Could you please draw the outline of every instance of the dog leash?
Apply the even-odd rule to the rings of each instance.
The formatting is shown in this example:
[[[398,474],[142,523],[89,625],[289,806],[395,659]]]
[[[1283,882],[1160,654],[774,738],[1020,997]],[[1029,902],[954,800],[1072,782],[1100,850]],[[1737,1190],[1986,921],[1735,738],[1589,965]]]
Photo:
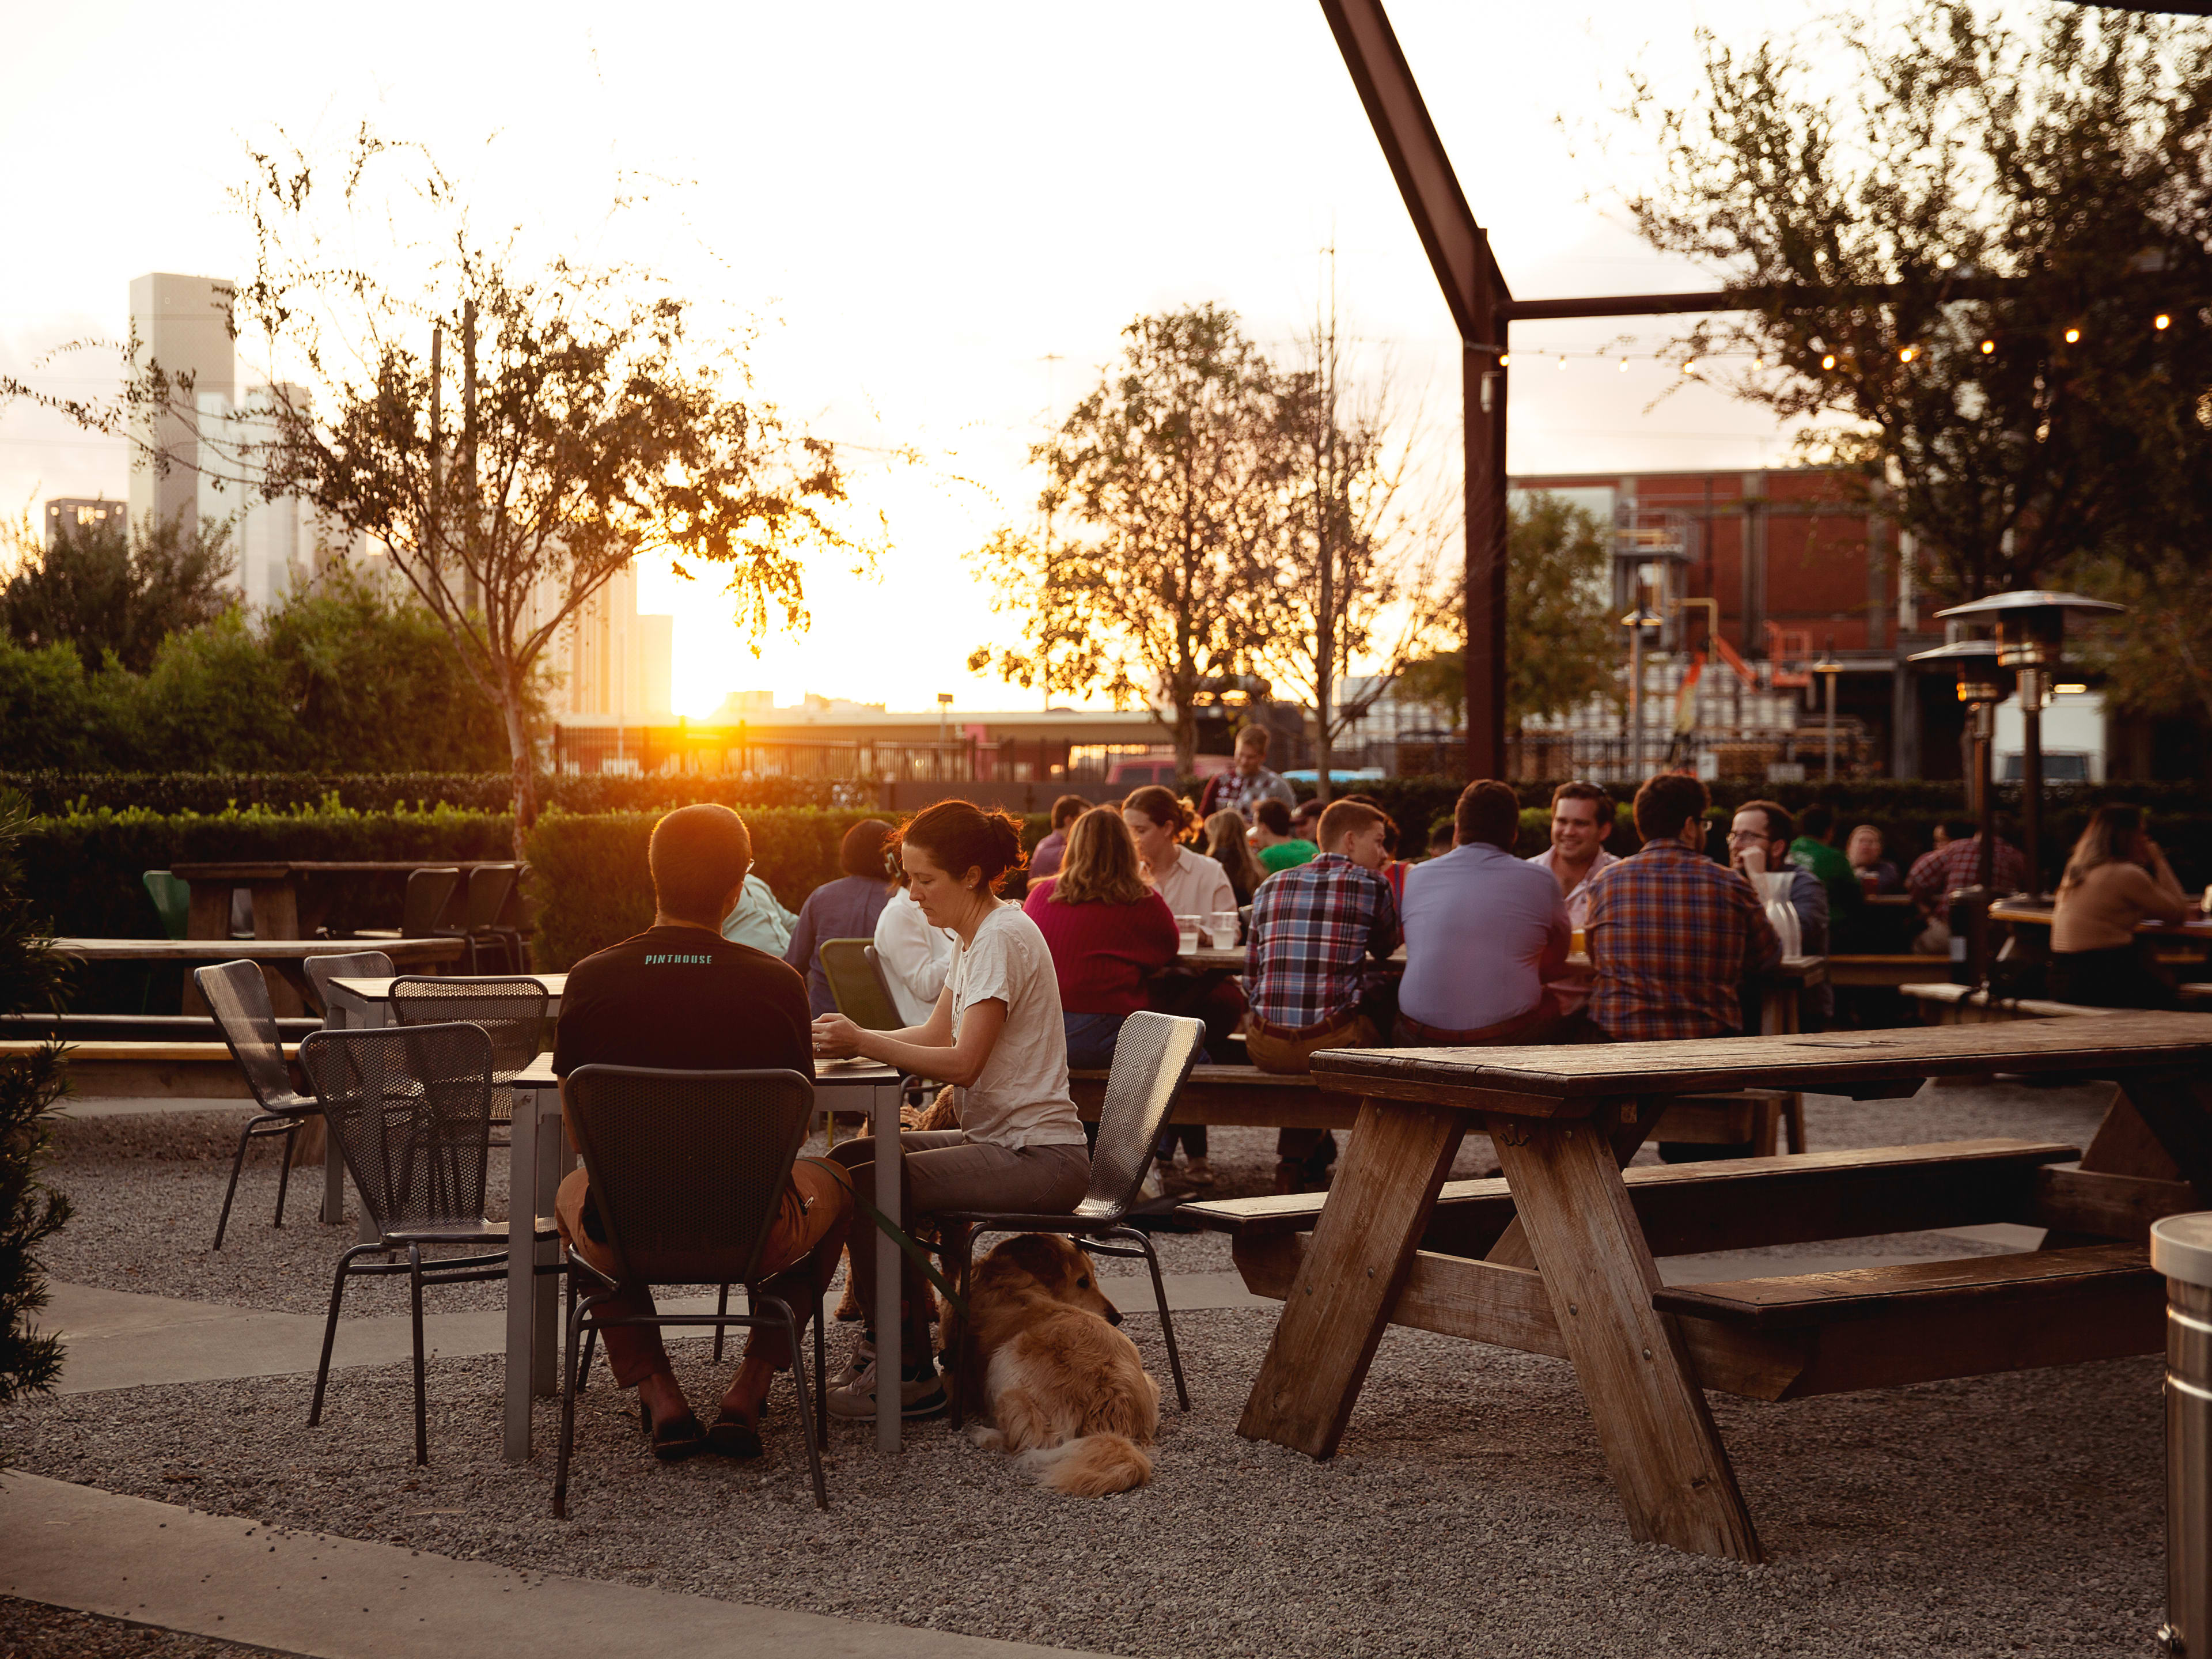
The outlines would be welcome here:
[[[902,1253],[912,1261],[964,1321],[969,1312],[965,1299],[957,1294],[929,1258],[927,1250],[866,1199],[854,1191],[852,1194],[855,1205],[878,1230],[891,1239]]]

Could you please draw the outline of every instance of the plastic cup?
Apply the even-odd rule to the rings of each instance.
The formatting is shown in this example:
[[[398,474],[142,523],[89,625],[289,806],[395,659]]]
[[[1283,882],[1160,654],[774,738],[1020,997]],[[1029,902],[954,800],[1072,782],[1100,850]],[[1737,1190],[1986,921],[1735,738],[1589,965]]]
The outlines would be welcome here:
[[[1199,949],[1201,918],[1194,915],[1176,915],[1176,920],[1179,933],[1179,951],[1186,955]]]
[[[1588,946],[1586,932],[1581,928],[1572,929],[1571,943],[1571,952],[1580,956],[1587,953]]]
[[[1235,909],[1210,913],[1207,920],[1212,948],[1221,950],[1234,949],[1237,944],[1238,915]]]

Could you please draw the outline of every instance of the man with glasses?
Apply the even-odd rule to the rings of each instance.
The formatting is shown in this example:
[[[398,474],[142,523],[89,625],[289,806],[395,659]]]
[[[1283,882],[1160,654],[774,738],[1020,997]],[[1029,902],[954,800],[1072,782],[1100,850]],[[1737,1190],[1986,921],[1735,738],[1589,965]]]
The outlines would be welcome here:
[[[1789,810],[1771,800],[1753,800],[1741,806],[1733,817],[1728,840],[1731,866],[1750,876],[1789,872],[1792,878],[1786,897],[1798,918],[1802,952],[1812,956],[1826,956],[1829,949],[1830,906],[1826,889],[1816,873],[1791,861],[1791,846],[1796,827]],[[1823,985],[1820,1011],[1825,1016],[1829,988]]]

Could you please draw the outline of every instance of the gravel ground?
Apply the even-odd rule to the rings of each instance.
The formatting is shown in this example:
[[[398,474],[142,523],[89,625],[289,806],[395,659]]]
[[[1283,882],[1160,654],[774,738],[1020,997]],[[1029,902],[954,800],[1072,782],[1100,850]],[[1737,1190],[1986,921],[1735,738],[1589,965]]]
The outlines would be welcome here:
[[[811,1509],[789,1395],[773,1399],[765,1461],[656,1466],[605,1374],[582,1401],[570,1522],[550,1520],[550,1449],[520,1468],[498,1461],[498,1361],[437,1361],[430,1376],[432,1466],[412,1467],[405,1368],[347,1372],[321,1430],[305,1429],[303,1378],[198,1385],[19,1404],[0,1417],[10,1461],[37,1473],[208,1510],[526,1567],[865,1619],[1138,1656],[2133,1656],[2143,1652],[2163,1597],[2160,1362],[2148,1358],[1771,1405],[1713,1401],[1772,1564],[1754,1569],[1630,1542],[1567,1364],[1404,1330],[1384,1339],[1341,1455],[1328,1465],[1237,1437],[1234,1422],[1273,1323],[1269,1313],[1209,1313],[1178,1322],[1197,1409],[1165,1414],[1152,1486],[1110,1500],[1065,1499],[1030,1488],[1003,1456],[975,1449],[941,1424],[915,1425],[903,1457],[877,1457],[857,1425],[833,1428],[830,1512]],[[678,1363],[696,1401],[720,1385],[696,1348]],[[1127,1327],[1162,1370],[1149,1319]],[[550,1449],[557,1414],[546,1404],[537,1430]]]
[[[198,1637],[9,1597],[0,1597],[0,1659],[264,1659],[270,1650]]]

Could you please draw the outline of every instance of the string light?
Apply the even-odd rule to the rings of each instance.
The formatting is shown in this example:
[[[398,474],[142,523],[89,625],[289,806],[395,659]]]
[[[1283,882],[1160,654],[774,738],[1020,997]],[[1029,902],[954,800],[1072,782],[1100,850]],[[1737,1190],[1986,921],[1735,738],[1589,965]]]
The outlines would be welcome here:
[[[1511,360],[1511,353],[1501,353],[1498,360],[1498,367],[1502,368],[1510,367]]]
[[[2064,341],[2069,344],[2078,343],[2082,337],[2080,328],[2070,327],[2064,331]]]
[[[2161,331],[2169,329],[2172,320],[2170,314],[2162,313],[2154,317],[2154,328]]]
[[[1836,367],[1837,360],[1833,354],[1829,354],[1823,356],[1821,362],[1821,368],[1825,370],[1832,370]]]
[[[1626,373],[1630,367],[1629,360],[1624,356],[1620,362],[1618,367],[1619,373]]]
[[[1980,351],[1984,356],[1992,355],[1996,349],[1996,343],[1993,339],[1984,339],[1980,344]]]
[[[1753,356],[1753,366],[1755,370],[1762,370],[1765,367],[1765,359],[1763,354]]]
[[[1899,356],[1901,362],[1909,364],[1914,361],[1917,355],[1917,348],[1913,346],[1906,346],[1900,350]]]
[[[1559,357],[1557,366],[1560,371],[1565,371],[1568,367],[1568,356],[1562,353]]]
[[[1681,373],[1686,375],[1692,375],[1695,374],[1697,364],[1697,360],[1692,359],[1685,362],[1681,367]]]

